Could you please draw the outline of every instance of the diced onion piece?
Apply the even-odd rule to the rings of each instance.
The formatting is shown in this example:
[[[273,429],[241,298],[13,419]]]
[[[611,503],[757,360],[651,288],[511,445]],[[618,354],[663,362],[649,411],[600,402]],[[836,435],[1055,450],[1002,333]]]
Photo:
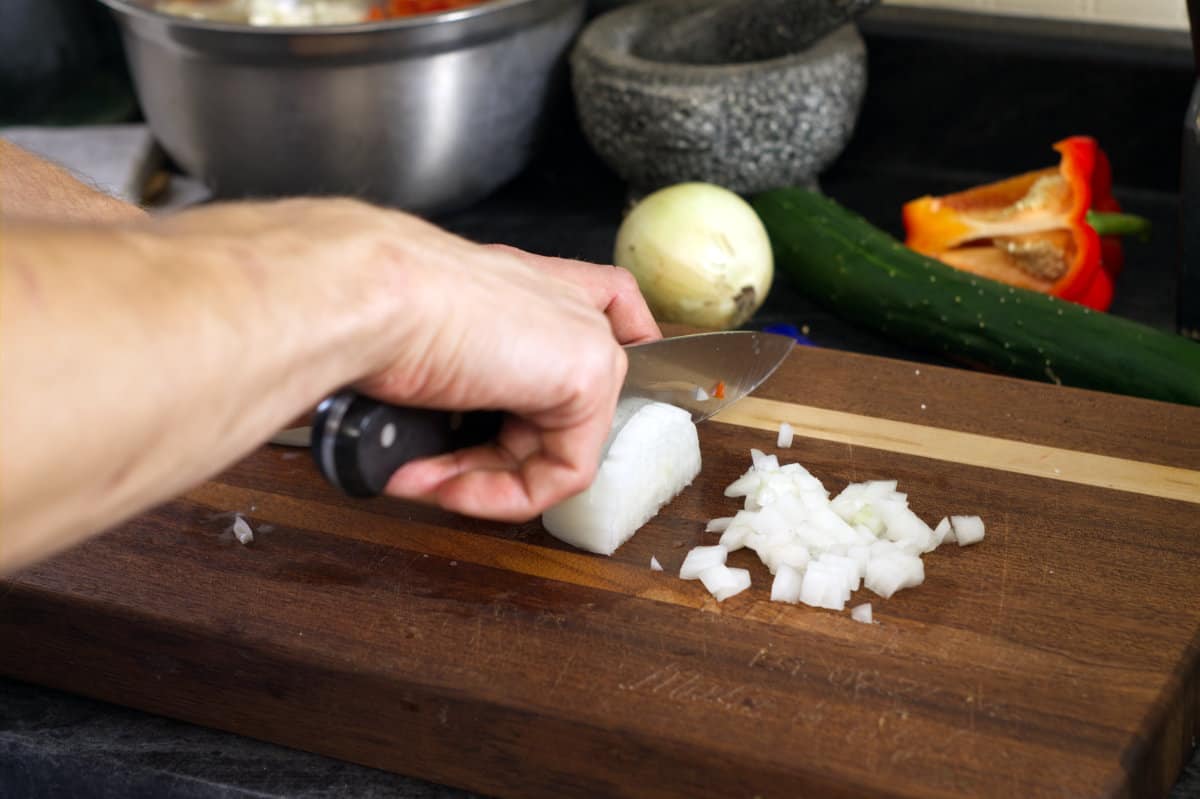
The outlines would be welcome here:
[[[739,524],[733,524],[723,532],[719,540],[719,544],[728,551],[735,551],[742,548],[746,545],[747,538],[751,530],[748,526]]]
[[[756,492],[761,482],[760,476],[751,470],[731,484],[725,489],[724,494],[727,497],[746,497]]]
[[[589,488],[546,511],[542,517],[543,527],[557,538],[585,550],[608,555],[628,539],[695,478],[700,471],[701,459],[696,427],[687,411],[669,404],[639,400],[626,400],[619,404],[605,455],[594,480]]]
[[[751,453],[753,466],[757,471],[764,472],[769,472],[776,471],[780,468],[777,456],[773,454],[768,455],[757,449],[752,448]]]
[[[722,564],[709,568],[698,576],[706,589],[720,602],[743,591],[751,585],[749,570],[740,568],[730,568]]]
[[[777,440],[777,446],[781,448],[791,448],[794,437],[794,431],[791,425],[785,421],[780,424]]]
[[[734,517],[719,517],[708,521],[705,528],[705,532],[712,533],[722,533],[727,530]]]
[[[724,566],[729,551],[720,545],[696,547],[689,551],[680,569],[680,578],[686,580],[699,579],[704,572],[717,566]]]
[[[707,391],[701,387],[697,386],[694,395],[694,400],[702,402],[711,399]]]
[[[858,562],[852,558],[825,552],[820,558],[818,562],[834,568],[842,574],[848,588],[848,592],[856,590],[860,587],[860,578]]]
[[[873,623],[872,605],[868,602],[856,606],[851,609],[851,618],[855,621],[867,624]]]
[[[663,571],[663,568],[655,556],[652,556],[650,560],[650,569],[653,571]]]
[[[802,544],[792,542],[775,549],[775,559],[778,564],[788,566],[798,570],[803,570],[811,560],[811,555],[808,549]]]
[[[853,525],[865,527],[873,536],[877,536],[883,533],[885,525],[882,517],[874,505],[862,505],[853,515],[846,519],[847,522]]]
[[[251,543],[253,540],[253,532],[251,528],[244,518],[239,515],[237,515],[231,529],[238,542],[244,545]]]
[[[915,555],[896,553],[881,557],[873,557],[868,564],[864,583],[867,588],[884,598],[889,598],[898,590],[919,585],[924,581],[924,566],[922,560]]]
[[[955,537],[951,523],[948,517],[943,517],[939,522],[934,529],[934,534],[935,546],[939,546],[947,541],[954,541]]]
[[[854,530],[857,535],[857,545],[869,547],[878,541],[875,533],[868,528],[861,525],[855,525]]]
[[[777,537],[784,536],[790,537],[788,521],[783,517],[782,513],[773,506],[771,506],[749,515],[749,522],[752,529],[759,534],[769,538],[773,536]]]
[[[908,506],[908,497],[893,479],[849,484],[833,500],[820,482],[798,463],[779,465],[777,457],[752,448],[750,469],[726,489],[726,496],[745,497],[744,508],[730,520],[716,520],[715,525],[725,525],[719,545],[731,551],[744,546],[754,551],[775,577],[771,597],[779,601],[798,601],[817,607],[841,610],[862,584],[885,598],[904,588],[920,585],[925,579],[923,556],[947,540],[977,541],[983,534],[983,523],[978,517],[949,517],[932,529]],[[857,606],[856,613],[870,618],[870,604]]]
[[[847,549],[847,556],[856,562],[858,569],[858,575],[860,579],[865,577],[867,565],[870,559],[870,547],[864,544],[858,544]]]
[[[878,480],[876,481],[869,481],[864,484],[864,495],[871,500],[884,498],[897,492],[898,485],[898,481],[894,480]]]
[[[833,610],[843,610],[849,593],[843,573],[836,568],[819,562],[814,562],[806,569],[801,587],[800,601],[811,606],[827,608]]]
[[[791,566],[786,564],[781,564],[776,570],[771,592],[771,600],[795,604],[800,600],[802,581],[801,573]]]
[[[906,505],[894,500],[880,502],[877,506],[885,524],[884,534],[887,539],[909,545],[905,548],[918,553],[932,550],[933,531],[914,513]]]
[[[980,516],[951,516],[950,521],[956,540],[960,547],[976,543],[982,540],[985,535],[985,526]]]

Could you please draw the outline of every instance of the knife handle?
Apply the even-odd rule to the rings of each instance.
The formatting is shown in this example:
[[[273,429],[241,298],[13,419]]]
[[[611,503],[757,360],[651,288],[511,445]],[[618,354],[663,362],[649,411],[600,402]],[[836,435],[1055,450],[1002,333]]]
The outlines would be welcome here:
[[[350,496],[368,497],[380,494],[395,471],[412,460],[434,456],[486,443],[496,439],[504,414],[494,411],[450,412],[390,405],[349,390],[344,390],[329,397],[320,404],[312,427],[311,449],[318,469],[334,485]]]

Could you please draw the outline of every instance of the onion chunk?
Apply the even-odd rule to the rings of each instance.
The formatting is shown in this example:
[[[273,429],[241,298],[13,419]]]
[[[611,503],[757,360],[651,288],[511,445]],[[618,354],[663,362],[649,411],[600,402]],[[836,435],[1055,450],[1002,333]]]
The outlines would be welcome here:
[[[820,481],[798,463],[780,464],[777,456],[751,448],[751,468],[725,489],[725,496],[744,498],[744,508],[732,516],[710,520],[705,531],[721,533],[719,545],[694,549],[680,574],[690,580],[702,575],[709,564],[724,563],[724,553],[745,547],[754,551],[774,576],[771,600],[843,611],[853,592],[864,586],[885,599],[899,591],[922,584],[926,576],[922,557],[950,539],[964,545],[983,539],[983,521],[977,516],[944,517],[933,529],[909,507],[907,494],[899,491],[896,480],[876,480],[849,484],[833,499]],[[855,620],[872,620],[870,603],[854,607]],[[781,424],[779,443],[783,446],[788,430]]]
[[[981,542],[985,535],[985,525],[979,516],[951,516],[950,521],[955,537],[959,546],[965,546]]]
[[[751,585],[749,570],[738,568],[730,568],[724,565],[716,565],[699,574],[699,578],[707,590],[720,602],[745,590]]]
[[[700,579],[704,572],[717,566],[721,566],[725,564],[728,552],[724,547],[718,545],[696,547],[689,551],[681,567],[680,578],[686,580]]]
[[[800,601],[802,581],[801,573],[788,564],[783,564],[778,567],[772,586],[771,600],[785,602],[794,604]]]
[[[235,516],[235,519],[231,528],[233,534],[241,545],[246,545],[250,543],[254,540],[253,532],[250,526],[240,514]]]
[[[872,606],[870,602],[857,605],[851,609],[851,617],[854,621],[867,624],[873,623]]]
[[[691,482],[700,471],[701,459],[697,431],[689,413],[670,404],[641,400],[625,400],[618,405],[606,451],[593,483],[585,491],[558,504],[543,514],[542,523],[546,530],[560,540],[591,552],[610,555]]]

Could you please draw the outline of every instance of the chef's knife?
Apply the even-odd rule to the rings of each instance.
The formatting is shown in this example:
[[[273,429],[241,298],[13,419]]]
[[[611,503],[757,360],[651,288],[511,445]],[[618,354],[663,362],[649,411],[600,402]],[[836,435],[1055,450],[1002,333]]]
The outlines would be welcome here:
[[[346,389],[328,398],[319,405],[312,427],[286,429],[271,439],[272,443],[310,447],[319,470],[333,484],[351,496],[372,496],[380,494],[393,473],[407,462],[485,443],[497,437],[504,415],[498,411],[449,412],[389,405]],[[730,331],[676,337],[626,347],[629,367],[620,397],[642,398],[674,404],[690,412],[698,423],[752,392],[783,362],[795,342],[790,337],[754,331]]]

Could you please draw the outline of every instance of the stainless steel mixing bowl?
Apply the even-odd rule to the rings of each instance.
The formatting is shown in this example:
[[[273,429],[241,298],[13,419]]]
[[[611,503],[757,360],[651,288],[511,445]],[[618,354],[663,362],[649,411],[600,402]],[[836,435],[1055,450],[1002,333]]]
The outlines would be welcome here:
[[[585,0],[499,0],[447,13],[356,25],[271,28],[181,18],[154,11],[152,0],[102,0],[118,18],[140,102],[152,132],[178,164],[223,197],[340,194],[363,197],[418,212],[444,211],[473,203],[515,175],[527,162],[558,79],[565,52],[583,19]]]

